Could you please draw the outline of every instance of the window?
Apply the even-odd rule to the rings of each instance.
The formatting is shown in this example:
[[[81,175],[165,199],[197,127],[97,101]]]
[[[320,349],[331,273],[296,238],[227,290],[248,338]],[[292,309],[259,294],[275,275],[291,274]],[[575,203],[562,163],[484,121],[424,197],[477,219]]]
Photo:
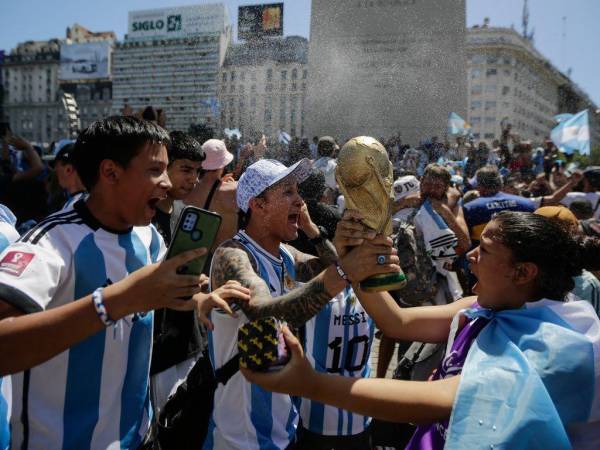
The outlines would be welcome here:
[[[481,108],[482,104],[482,102],[478,100],[475,100],[471,102],[471,108],[472,110],[476,109]]]
[[[496,55],[488,55],[487,60],[486,60],[488,64],[497,64],[498,62],[498,56]]]
[[[483,55],[481,55],[477,54],[479,55],[473,55],[471,59],[471,62],[474,64],[479,64],[483,63],[485,59]]]
[[[471,77],[472,79],[477,78],[481,75],[481,69],[476,68],[471,70]]]
[[[470,123],[474,125],[476,124],[480,124],[481,122],[481,117],[474,116],[476,117],[471,117]]]
[[[292,71],[292,80],[296,80],[298,76],[298,71],[295,67]]]
[[[496,118],[492,116],[486,116],[485,119],[485,123],[487,124],[494,123],[496,122]]]
[[[272,81],[273,75],[273,70],[271,69],[267,69],[266,75],[267,79],[267,81]]]
[[[497,69],[493,68],[491,69],[487,69],[486,73],[486,77],[494,76],[497,75]]]
[[[286,127],[286,116],[287,100],[285,96],[282,96],[280,100],[280,106],[279,125],[280,129],[284,130]]]
[[[496,102],[494,101],[486,101],[485,104],[485,109],[487,110],[491,109],[495,109],[496,107]]]
[[[496,93],[497,90],[497,86],[495,85],[486,85],[485,90],[486,92],[491,93]]]
[[[273,84],[269,83],[268,83],[265,88],[265,91],[268,92],[272,92],[273,90]]]
[[[245,83],[246,73],[242,71],[240,75],[240,79],[243,83],[244,81]]]
[[[281,80],[287,80],[287,72],[288,71],[285,70],[281,71]]]
[[[233,82],[235,81],[235,71],[233,71],[231,72],[230,81]]]
[[[508,95],[510,91],[510,87],[508,86],[503,86],[502,91],[502,95]]]
[[[471,89],[471,94],[474,95],[478,95],[482,93],[482,86],[480,85],[473,85]]]
[[[227,74],[228,73],[224,72],[222,74],[222,81],[224,84],[227,80]]]
[[[307,79],[308,70],[307,72],[306,68],[304,71],[303,69],[302,78],[303,80]]]

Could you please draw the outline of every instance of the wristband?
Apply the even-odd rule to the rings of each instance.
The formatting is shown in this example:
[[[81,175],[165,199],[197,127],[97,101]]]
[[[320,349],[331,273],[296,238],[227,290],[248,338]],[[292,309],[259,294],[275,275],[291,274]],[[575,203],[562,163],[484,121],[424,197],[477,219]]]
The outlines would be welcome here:
[[[346,283],[351,284],[351,282],[346,274],[339,264],[340,263],[335,263],[335,267],[337,272],[340,277],[346,281]]]
[[[95,290],[92,294],[92,298],[95,309],[98,316],[102,322],[106,326],[110,326],[115,324],[115,321],[111,320],[108,315],[106,308],[103,301],[103,296],[102,294],[103,288],[101,287]]]

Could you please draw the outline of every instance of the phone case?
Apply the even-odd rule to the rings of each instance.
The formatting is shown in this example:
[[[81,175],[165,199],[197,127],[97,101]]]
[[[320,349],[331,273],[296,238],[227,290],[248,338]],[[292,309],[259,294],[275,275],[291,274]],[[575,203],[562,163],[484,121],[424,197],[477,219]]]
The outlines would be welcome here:
[[[182,211],[178,220],[167,255],[167,259],[189,250],[204,247],[211,248],[218,232],[221,222],[221,216],[215,213],[191,206],[186,206]],[[178,273],[200,275],[203,271],[209,255],[206,254],[198,258],[189,261],[186,265],[179,268]]]
[[[277,370],[286,364],[290,358],[288,350],[282,332],[282,323],[273,317],[259,319],[249,322],[241,326],[238,331],[238,350],[240,357],[239,363],[240,367],[247,368],[254,371],[266,371]]]

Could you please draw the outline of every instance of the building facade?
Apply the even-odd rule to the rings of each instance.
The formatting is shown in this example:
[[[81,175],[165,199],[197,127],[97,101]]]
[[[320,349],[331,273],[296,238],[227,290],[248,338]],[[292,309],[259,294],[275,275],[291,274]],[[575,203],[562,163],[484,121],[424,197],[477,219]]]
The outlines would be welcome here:
[[[489,27],[487,23],[482,26],[476,26],[468,30],[467,38],[468,118],[475,140],[481,140],[490,143],[500,138],[502,125],[510,123],[512,133],[518,135],[520,139],[539,143],[548,138],[552,129],[557,124],[553,117],[559,113],[576,112],[589,107],[591,122],[597,122],[597,115],[592,113],[596,108],[585,94],[535,49],[531,40],[526,38],[511,28]],[[596,127],[591,123],[592,130]]]
[[[20,44],[7,55],[3,66],[4,98],[4,115],[14,133],[34,142],[41,143],[48,143],[66,136],[66,126],[58,88],[58,77],[60,58],[60,42],[57,38],[46,41],[30,41]]]
[[[209,105],[216,103],[218,73],[225,57],[225,53],[231,38],[231,27],[226,7],[222,3],[187,7],[129,12],[129,31],[123,42],[117,44],[113,56],[113,88],[112,111],[118,115],[127,105],[137,111],[149,106],[164,110],[166,117],[166,127],[170,130],[188,130],[190,125],[216,121],[215,114]]]
[[[225,128],[238,128],[246,136],[263,133],[270,137],[276,138],[281,130],[293,137],[305,137],[305,102],[308,78],[307,58],[308,42],[304,37],[290,36],[283,38],[264,38],[233,45],[229,49],[219,76],[219,86],[218,97],[220,108],[219,126],[221,130]]]
[[[76,23],[71,27],[67,28],[66,39],[60,44],[63,51],[62,63],[65,64],[64,49],[69,46],[80,49],[79,54],[99,53],[108,60],[107,70],[102,70],[96,75],[83,73],[80,77],[73,76],[73,70],[61,70],[64,79],[59,79],[61,90],[74,95],[76,101],[79,108],[79,113],[82,130],[94,122],[110,115],[112,111],[112,81],[111,56],[116,40],[116,35],[113,31],[93,32]],[[85,44],[89,44],[86,49]]]

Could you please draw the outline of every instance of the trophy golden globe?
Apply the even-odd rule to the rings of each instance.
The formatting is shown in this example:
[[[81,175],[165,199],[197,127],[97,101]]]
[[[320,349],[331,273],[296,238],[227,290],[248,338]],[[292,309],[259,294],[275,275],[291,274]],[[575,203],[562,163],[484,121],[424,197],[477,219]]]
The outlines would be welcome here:
[[[372,229],[378,234],[390,235],[392,231],[393,179],[393,167],[382,144],[373,138],[363,136],[350,139],[341,149],[338,157],[335,175],[340,190],[344,196],[346,208],[359,211],[363,217],[362,223]],[[399,272],[374,275],[360,282],[360,289],[373,292],[400,289],[406,285],[406,277],[401,270]],[[386,264],[385,256],[380,254],[377,258],[377,264]]]

